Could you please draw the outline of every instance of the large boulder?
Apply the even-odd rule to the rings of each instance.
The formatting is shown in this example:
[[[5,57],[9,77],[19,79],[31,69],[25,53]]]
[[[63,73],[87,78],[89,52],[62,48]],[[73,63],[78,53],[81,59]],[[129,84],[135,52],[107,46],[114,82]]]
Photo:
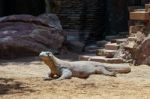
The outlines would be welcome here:
[[[39,53],[40,52],[44,50],[56,49],[56,50],[60,48],[62,45],[64,41],[64,37],[65,35],[63,31],[58,29],[53,26],[49,25],[48,23],[41,19],[30,15],[11,15],[13,16],[9,16],[0,18],[0,58],[9,58],[29,56],[38,55]]]
[[[150,33],[143,41],[139,46],[137,49],[135,60],[135,64],[138,65],[143,64],[150,65]]]
[[[59,19],[56,14],[49,13],[47,14],[42,14],[38,16],[40,19],[41,19],[50,26],[54,27],[59,30],[62,30],[62,27]]]

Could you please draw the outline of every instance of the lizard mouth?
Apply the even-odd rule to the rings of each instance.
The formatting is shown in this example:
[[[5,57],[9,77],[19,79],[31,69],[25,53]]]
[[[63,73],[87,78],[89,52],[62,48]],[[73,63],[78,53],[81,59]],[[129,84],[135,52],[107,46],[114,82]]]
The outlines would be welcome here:
[[[42,60],[48,58],[48,56],[45,56],[39,55],[39,58]]]

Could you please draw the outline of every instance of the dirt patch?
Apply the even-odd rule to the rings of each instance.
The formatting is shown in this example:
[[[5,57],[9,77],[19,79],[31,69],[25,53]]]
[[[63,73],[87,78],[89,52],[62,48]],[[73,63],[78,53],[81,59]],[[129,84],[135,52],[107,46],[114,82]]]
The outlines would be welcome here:
[[[49,71],[48,67],[44,64],[37,58],[32,58],[28,59],[20,59],[9,61],[1,61],[0,68],[0,99],[8,99],[6,98],[15,99],[84,99],[82,98],[89,99],[110,99],[108,98],[115,99],[149,99],[150,89],[150,67],[149,67],[145,65],[136,67],[132,66],[131,65],[132,71],[132,72],[128,74],[118,74],[117,77],[111,77],[100,75],[91,75],[88,79],[84,79],[74,78],[66,80],[58,81],[53,80],[51,81],[44,81],[43,78],[47,76],[47,74]],[[65,58],[63,56],[63,59],[70,60],[69,56]],[[75,58],[71,60],[74,60],[78,58]]]

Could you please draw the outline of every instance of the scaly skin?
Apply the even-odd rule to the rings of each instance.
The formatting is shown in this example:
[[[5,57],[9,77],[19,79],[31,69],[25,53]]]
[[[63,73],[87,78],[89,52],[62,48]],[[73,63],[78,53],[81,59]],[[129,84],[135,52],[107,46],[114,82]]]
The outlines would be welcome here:
[[[57,58],[50,52],[47,51],[43,52],[45,51],[41,52],[39,56],[40,56],[43,61],[48,65],[51,71],[50,75],[49,76],[50,79],[55,79],[60,80],[67,79],[72,77],[85,78],[89,77],[92,74],[102,74],[110,76],[116,76],[116,73],[128,73],[132,70],[129,67],[129,66],[119,64],[117,65],[112,66],[111,64],[103,64],[98,62],[90,61],[76,61],[74,62],[64,61]]]

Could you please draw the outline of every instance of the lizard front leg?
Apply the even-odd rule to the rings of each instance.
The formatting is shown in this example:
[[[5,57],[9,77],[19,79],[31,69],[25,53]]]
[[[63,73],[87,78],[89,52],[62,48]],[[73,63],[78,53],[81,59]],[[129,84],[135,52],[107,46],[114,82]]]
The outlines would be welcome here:
[[[44,78],[45,81],[52,80],[54,79],[52,76],[51,72],[49,72],[47,77]]]
[[[68,79],[72,77],[72,73],[71,70],[70,70],[66,68],[62,68],[60,69],[61,71],[61,76],[57,79],[55,80],[59,80]]]
[[[53,80],[59,78],[59,76],[50,72],[48,73],[48,77],[44,78],[44,80]]]

